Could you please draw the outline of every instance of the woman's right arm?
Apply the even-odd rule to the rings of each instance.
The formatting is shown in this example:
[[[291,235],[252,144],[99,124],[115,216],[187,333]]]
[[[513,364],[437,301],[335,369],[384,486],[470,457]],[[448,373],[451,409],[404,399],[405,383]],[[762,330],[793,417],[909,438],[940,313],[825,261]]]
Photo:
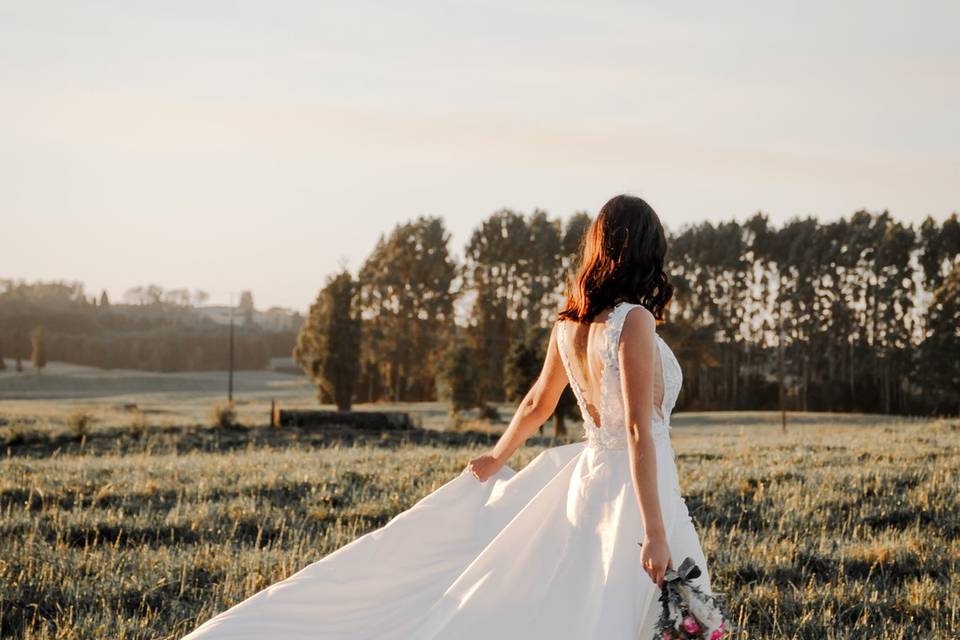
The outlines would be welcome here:
[[[643,521],[644,531],[641,554],[643,567],[654,582],[662,586],[663,576],[672,563],[661,511],[658,487],[655,445],[651,431],[654,399],[654,369],[656,365],[655,318],[645,307],[636,307],[627,313],[618,348],[631,474]]]
[[[568,383],[557,345],[557,323],[555,323],[550,335],[546,356],[539,376],[517,408],[510,423],[490,452],[472,459],[467,466],[468,470],[481,481],[485,481],[505,464],[517,449],[545,423],[555,410],[561,394]]]

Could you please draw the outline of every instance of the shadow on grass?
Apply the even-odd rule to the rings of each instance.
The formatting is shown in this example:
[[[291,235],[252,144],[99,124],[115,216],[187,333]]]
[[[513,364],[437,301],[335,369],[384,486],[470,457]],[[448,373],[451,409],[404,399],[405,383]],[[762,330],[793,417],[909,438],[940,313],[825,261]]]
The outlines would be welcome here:
[[[0,442],[7,456],[42,458],[56,454],[65,455],[100,455],[110,453],[127,454],[148,451],[154,454],[200,452],[220,453],[253,447],[264,448],[312,447],[317,448],[365,446],[387,449],[409,446],[432,446],[448,448],[493,446],[500,434],[481,431],[441,431],[417,428],[380,431],[368,431],[329,425],[317,428],[299,427],[237,426],[222,428],[199,425],[152,427],[138,433],[126,428],[99,428],[79,439],[69,434],[61,434],[40,438]],[[578,441],[572,438],[564,439],[535,435],[527,443],[534,446],[554,446]]]

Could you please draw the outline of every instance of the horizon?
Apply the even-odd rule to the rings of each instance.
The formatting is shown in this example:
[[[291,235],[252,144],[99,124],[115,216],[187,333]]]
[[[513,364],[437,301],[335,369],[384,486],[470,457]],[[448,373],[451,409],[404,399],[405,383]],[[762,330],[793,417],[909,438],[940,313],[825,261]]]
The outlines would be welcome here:
[[[217,305],[248,288],[259,309],[278,305],[304,313],[325,281],[342,263],[355,273],[382,233],[423,214],[444,217],[456,256],[482,218],[504,207],[528,214],[538,207],[560,218],[584,209],[594,215],[607,198],[622,191],[647,198],[671,231],[703,221],[742,220],[761,210],[777,225],[809,214],[826,223],[864,209],[916,225],[928,215],[941,222],[960,207],[960,43],[951,35],[960,7],[940,2],[781,6],[715,5],[582,7],[543,2],[454,7],[427,1],[413,9],[377,2],[342,4],[286,2],[266,8],[234,3],[137,7],[109,0],[92,7],[53,2],[0,9],[0,168],[8,183],[0,195],[7,237],[19,238],[0,255],[0,273],[16,281],[78,281],[118,301],[127,289],[148,284],[206,290]]]
[[[125,294],[134,289],[155,284],[165,291],[185,290],[191,293],[201,292],[210,298],[200,303],[192,302],[187,306],[194,309],[236,307],[240,295],[245,291],[249,291],[253,297],[255,311],[265,312],[275,309],[305,315],[325,282],[327,277],[339,271],[340,267],[336,265],[331,271],[321,275],[316,290],[302,307],[262,302],[256,291],[246,288],[228,292],[225,299],[221,299],[204,288],[180,284],[169,286],[155,280],[141,283],[134,283],[127,287],[114,291],[101,287],[96,287],[75,278],[52,278],[46,279],[14,277],[2,278],[14,284],[51,284],[60,283],[81,286],[85,295],[99,300],[101,293],[106,292],[111,305],[142,306],[142,303],[124,301]],[[451,256],[459,262],[462,258],[461,248],[469,239],[468,233],[459,245],[451,233],[450,244]],[[758,213],[770,216],[767,212],[757,211],[747,215],[708,220],[714,224],[734,220],[740,222]],[[345,267],[355,276],[362,263],[373,249],[380,234],[388,235],[389,231],[379,232],[370,247],[370,251],[355,265]],[[880,214],[885,211],[899,222],[917,227],[921,221],[906,220],[886,210],[881,211],[867,211],[872,215]],[[778,228],[791,219],[808,217],[797,214],[779,221],[770,215],[771,222]],[[667,228],[668,233],[676,233],[697,222],[689,222],[679,229]],[[939,223],[958,212],[953,212],[943,216],[931,216]],[[811,216],[821,222],[832,222],[820,216]],[[852,213],[838,216],[834,219],[848,218]],[[547,211],[552,219],[559,218]],[[565,220],[575,211],[560,219]],[[407,220],[401,220],[396,223],[401,224]],[[477,221],[478,226],[482,219]]]

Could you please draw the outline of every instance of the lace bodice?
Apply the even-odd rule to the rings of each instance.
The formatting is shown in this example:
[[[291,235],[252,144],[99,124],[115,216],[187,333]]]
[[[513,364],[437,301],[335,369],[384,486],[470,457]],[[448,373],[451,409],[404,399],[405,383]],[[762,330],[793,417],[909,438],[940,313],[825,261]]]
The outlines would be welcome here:
[[[569,343],[565,334],[568,321],[557,322],[557,346],[572,390],[575,396],[582,415],[586,441],[588,445],[600,449],[625,449],[627,438],[618,353],[620,337],[627,314],[636,304],[621,302],[610,311],[602,329],[602,338],[599,345],[601,366],[599,384],[599,404],[597,411],[600,421],[599,427],[588,409],[584,394],[573,373]],[[672,350],[657,333],[654,339],[660,355],[663,394],[661,406],[653,411],[652,429],[655,436],[667,435],[670,427],[670,417],[682,385],[682,370]]]

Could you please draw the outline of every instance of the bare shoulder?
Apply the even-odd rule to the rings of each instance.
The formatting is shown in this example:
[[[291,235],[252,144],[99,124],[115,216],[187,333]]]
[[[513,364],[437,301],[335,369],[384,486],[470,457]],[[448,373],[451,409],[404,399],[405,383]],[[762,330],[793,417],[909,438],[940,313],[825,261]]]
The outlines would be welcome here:
[[[656,320],[653,314],[647,309],[641,305],[636,305],[629,310],[626,315],[621,335],[624,340],[638,340],[648,336],[652,337],[656,329]]]
[[[655,318],[651,312],[640,304],[631,308],[626,314],[620,336],[619,347],[620,354],[632,354],[644,357],[644,354],[649,354],[654,347],[655,342],[656,322]]]

